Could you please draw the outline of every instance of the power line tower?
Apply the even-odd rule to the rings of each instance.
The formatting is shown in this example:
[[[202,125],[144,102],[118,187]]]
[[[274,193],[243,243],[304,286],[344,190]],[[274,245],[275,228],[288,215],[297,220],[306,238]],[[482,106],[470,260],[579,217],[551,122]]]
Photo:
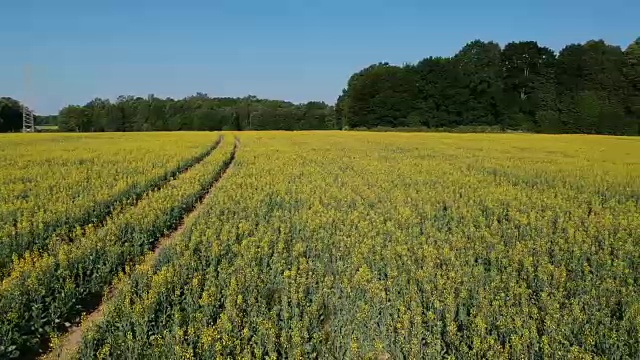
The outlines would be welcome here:
[[[35,132],[36,128],[35,127],[35,122],[34,115],[31,109],[29,109],[23,102],[22,106],[23,122],[23,132]]]
[[[28,107],[26,103],[30,100],[30,69],[28,65],[25,68],[25,98],[22,103],[23,125],[23,132],[36,132],[35,121],[35,116],[32,110]]]

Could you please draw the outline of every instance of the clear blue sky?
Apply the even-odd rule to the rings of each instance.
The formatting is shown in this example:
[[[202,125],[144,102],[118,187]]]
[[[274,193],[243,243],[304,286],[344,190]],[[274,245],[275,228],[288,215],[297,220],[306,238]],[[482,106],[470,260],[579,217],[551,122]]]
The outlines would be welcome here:
[[[557,51],[569,43],[601,38],[610,43],[625,47],[640,34],[640,0],[574,0],[502,1],[452,0],[438,1],[416,0],[153,0],[14,0],[3,2],[0,8],[0,95],[24,99],[26,93],[37,111],[42,114],[55,113],[68,103],[83,104],[96,96],[114,98],[120,94],[183,97],[200,91],[215,96],[241,96],[249,94],[298,102],[316,100],[333,103],[352,73],[375,62],[382,61],[398,64],[417,61],[429,55],[451,56],[467,42],[477,38],[496,41],[503,45],[512,40],[535,40]],[[24,69],[27,64],[31,66],[32,79],[29,93],[25,91]]]

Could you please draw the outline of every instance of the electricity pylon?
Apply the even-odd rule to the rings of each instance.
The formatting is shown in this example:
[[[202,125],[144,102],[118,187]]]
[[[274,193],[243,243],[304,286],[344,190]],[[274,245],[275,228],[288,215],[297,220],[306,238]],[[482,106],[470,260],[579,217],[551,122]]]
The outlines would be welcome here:
[[[22,132],[36,132],[35,121],[35,116],[32,110],[28,107],[27,103],[30,99],[30,69],[28,65],[25,68],[25,98],[22,102],[23,127]]]

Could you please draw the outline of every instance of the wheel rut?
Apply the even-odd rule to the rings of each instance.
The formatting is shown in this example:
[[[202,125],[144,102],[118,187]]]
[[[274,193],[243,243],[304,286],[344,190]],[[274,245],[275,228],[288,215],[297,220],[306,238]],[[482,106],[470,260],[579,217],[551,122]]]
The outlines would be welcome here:
[[[119,211],[122,206],[130,207],[136,205],[146,194],[158,190],[178,176],[188,171],[192,168],[200,163],[214,152],[218,148],[222,141],[223,136],[221,134],[215,142],[202,152],[191,158],[179,167],[170,170],[154,180],[152,180],[148,186],[133,191],[139,185],[134,185],[130,188],[125,190],[124,193],[129,193],[129,196],[116,195],[110,200],[106,210],[95,217],[90,221],[82,221],[76,224],[82,228],[81,233],[85,233],[87,228],[92,227],[102,227],[108,219]],[[48,238],[57,237],[64,241],[72,241],[71,229],[65,229],[61,227],[52,228],[49,233],[45,234],[43,238]],[[26,251],[48,251],[49,244],[45,242],[28,248],[17,249],[13,249],[20,259],[22,258]],[[10,273],[12,266],[12,262],[6,261],[0,258],[0,279]]]
[[[161,238],[157,241],[155,247],[137,263],[143,265],[152,264],[165,246],[171,243],[182,235],[194,221],[202,211],[202,204],[213,194],[216,187],[225,177],[233,166],[240,143],[239,139],[235,137],[234,147],[230,156],[224,165],[224,169],[208,190],[199,198],[197,203],[182,219],[178,226],[171,232]],[[104,316],[105,305],[118,292],[119,284],[113,284],[96,309],[84,316],[81,323],[70,328],[68,332],[59,341],[59,345],[40,358],[44,360],[59,359],[71,359],[81,343],[84,331],[93,324],[101,320]],[[220,138],[218,145],[222,140]]]

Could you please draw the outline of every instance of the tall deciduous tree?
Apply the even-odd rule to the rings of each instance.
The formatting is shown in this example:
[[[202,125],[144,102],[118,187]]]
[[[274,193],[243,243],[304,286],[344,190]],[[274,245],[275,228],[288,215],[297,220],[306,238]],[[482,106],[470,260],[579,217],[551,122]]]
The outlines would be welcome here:
[[[501,123],[504,111],[502,101],[503,86],[502,82],[503,72],[501,61],[501,48],[497,43],[474,40],[466,45],[454,56],[453,61],[460,70],[462,86],[468,90],[469,96],[463,111],[463,124],[496,125]]]
[[[504,72],[503,85],[504,93],[503,103],[507,116],[508,126],[514,126],[529,124],[529,128],[535,128],[536,115],[542,106],[548,109],[549,103],[542,105],[541,102],[546,102],[548,94],[540,93],[546,91],[545,87],[548,83],[548,71],[553,68],[555,59],[553,51],[548,48],[539,46],[536,41],[524,41],[522,42],[514,42],[507,44],[502,52],[502,61]]]
[[[625,61],[624,55],[620,47],[608,45],[602,40],[588,42],[584,44],[573,44],[566,47],[559,54],[556,70],[563,122],[566,129],[572,132],[614,134],[628,134],[633,126],[625,115],[624,103],[627,87],[627,83],[623,73]]]
[[[89,115],[89,113],[85,107],[79,106],[68,106],[61,110],[59,114],[59,126],[61,130],[66,131],[82,132],[86,132],[91,130],[91,121]]]
[[[19,131],[22,127],[22,105],[17,100],[7,97],[0,97],[0,132],[8,132]]]
[[[624,53],[625,61],[623,72],[628,86],[628,90],[626,104],[627,112],[630,119],[635,119],[635,132],[636,134],[640,135],[640,37],[627,47]]]
[[[381,63],[371,66],[352,76],[348,84],[346,95],[346,116],[350,127],[364,127],[386,126],[393,127],[406,125],[407,119],[413,112],[419,109],[419,100],[416,73],[409,67],[392,66],[387,63]]]
[[[451,58],[433,57],[429,57],[419,62],[416,66],[418,81],[419,96],[422,104],[422,113],[423,119],[422,124],[431,127],[440,127],[461,125],[466,105],[470,95],[467,87],[463,86],[462,74],[459,67]]]

